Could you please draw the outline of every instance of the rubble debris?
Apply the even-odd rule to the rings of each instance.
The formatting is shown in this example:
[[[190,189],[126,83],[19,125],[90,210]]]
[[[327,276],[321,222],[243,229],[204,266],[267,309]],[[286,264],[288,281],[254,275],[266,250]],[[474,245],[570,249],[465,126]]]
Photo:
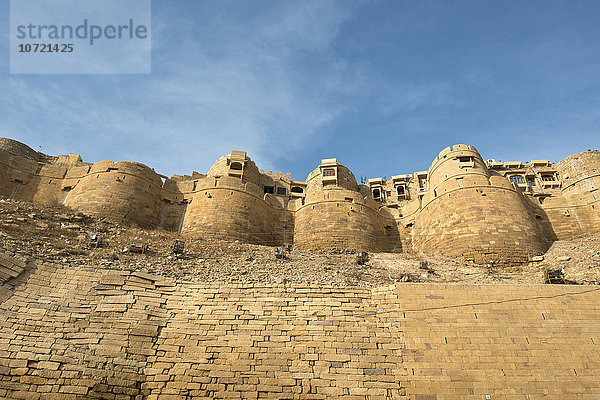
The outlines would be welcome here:
[[[420,261],[419,268],[420,269],[425,271],[431,274],[435,274],[435,270],[430,267],[428,261]]]
[[[105,243],[104,238],[96,234],[91,234],[90,237],[89,243],[89,247],[94,249],[104,247]]]
[[[287,259],[287,257],[283,248],[277,247],[275,250],[275,255],[276,259]]]
[[[148,250],[148,244],[140,242],[135,242],[130,245],[127,252],[142,254],[146,254]]]
[[[68,224],[76,221],[78,214],[59,206],[49,206],[10,200],[0,201],[0,251],[8,252],[18,258],[34,258],[46,262],[53,262],[95,269],[99,268],[120,271],[133,271],[145,269],[151,273],[182,282],[253,284],[271,285],[278,277],[284,277],[290,285],[322,285],[340,287],[375,287],[397,282],[454,282],[496,284],[544,283],[543,269],[565,269],[566,280],[595,286],[600,280],[600,235],[596,235],[555,242],[545,254],[543,263],[533,263],[524,265],[487,267],[460,259],[422,253],[368,253],[368,262],[361,265],[356,262],[359,251],[338,249],[320,251],[281,247],[287,261],[273,257],[274,247],[198,237],[183,237],[179,234],[158,229],[148,230],[98,218],[82,217],[77,230],[61,229],[61,221]],[[144,254],[122,250],[136,242],[147,244],[149,251]],[[186,258],[173,253],[175,240],[183,242]],[[572,257],[567,261],[562,261],[565,255]],[[45,225],[43,229],[38,226],[42,220]],[[430,273],[425,266],[435,272]]]
[[[550,284],[562,284],[566,283],[565,278],[565,273],[564,269],[557,269],[555,270],[545,270],[544,273],[544,277],[545,283]]]
[[[357,256],[356,259],[357,264],[360,265],[365,265],[369,260],[369,256],[367,252],[361,251],[360,251]]]
[[[175,239],[173,243],[172,252],[172,254],[183,254],[184,252],[185,247],[185,243],[183,240]]]

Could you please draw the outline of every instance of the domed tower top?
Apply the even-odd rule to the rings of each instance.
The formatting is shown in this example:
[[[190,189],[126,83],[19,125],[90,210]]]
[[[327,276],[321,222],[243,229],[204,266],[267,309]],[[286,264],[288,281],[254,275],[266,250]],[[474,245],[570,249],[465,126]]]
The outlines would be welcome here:
[[[258,185],[260,181],[260,173],[258,168],[252,160],[247,156],[246,152],[232,150],[230,154],[222,157],[214,163],[206,175],[208,176],[216,177],[227,176],[235,178],[240,178],[244,182],[251,182]]]
[[[0,149],[5,150],[22,157],[37,161],[40,159],[40,154],[25,144],[15,140],[7,138],[0,138]]]
[[[336,158],[332,158],[328,159],[323,159],[318,167],[309,174],[306,181],[307,185],[307,192],[340,188],[353,191],[358,191],[359,189],[355,177],[349,169],[343,165],[338,163]]]
[[[447,147],[441,151],[432,163],[428,171],[429,187],[434,188],[446,180],[455,176],[469,174],[479,174],[489,177],[490,173],[485,162],[474,146],[462,144],[458,144],[451,147]]]
[[[557,168],[563,180],[563,189],[568,187],[574,183],[587,178],[600,175],[600,151],[596,150],[590,150],[574,154],[567,157],[557,163]]]

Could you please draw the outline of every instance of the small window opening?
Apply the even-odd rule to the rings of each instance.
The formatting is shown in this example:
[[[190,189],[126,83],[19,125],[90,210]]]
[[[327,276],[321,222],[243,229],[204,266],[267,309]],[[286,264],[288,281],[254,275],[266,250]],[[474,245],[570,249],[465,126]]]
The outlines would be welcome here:
[[[230,169],[235,170],[242,170],[243,168],[242,164],[238,162],[234,162],[230,164]]]
[[[304,191],[302,187],[294,186],[296,187],[292,187],[291,190],[292,193],[304,193]]]
[[[277,187],[277,195],[287,195],[287,189],[284,187]]]
[[[527,178],[527,182],[528,186],[532,187],[535,186],[536,186],[535,179],[535,178],[530,177],[532,178]]]
[[[543,182],[552,182],[556,180],[554,175],[542,175],[541,177]]]
[[[376,199],[380,199],[381,197],[381,193],[380,189],[373,189],[372,194],[373,194],[373,198]]]
[[[274,194],[275,190],[274,186],[264,186],[264,193],[267,194]]]
[[[324,169],[323,170],[323,175],[324,177],[335,176],[335,169],[331,168],[326,168]]]

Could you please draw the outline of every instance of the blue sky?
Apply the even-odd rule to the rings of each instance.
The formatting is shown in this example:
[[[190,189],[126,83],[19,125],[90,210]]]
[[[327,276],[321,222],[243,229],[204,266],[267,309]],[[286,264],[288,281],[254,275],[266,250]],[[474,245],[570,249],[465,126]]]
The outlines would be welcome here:
[[[484,158],[511,160],[549,159],[555,161],[573,153],[600,146],[600,1],[351,1],[256,1],[152,0],[152,75],[9,75],[9,1],[0,0],[1,31],[0,42],[0,120],[0,136],[15,138],[49,154],[80,153],[85,161],[96,162],[104,159],[140,161],[167,175],[206,171],[218,157],[232,150],[244,150],[264,170],[291,172],[294,178],[303,180],[322,158],[336,157],[358,176],[374,177],[426,170],[439,151],[450,144],[465,143],[476,146]]]

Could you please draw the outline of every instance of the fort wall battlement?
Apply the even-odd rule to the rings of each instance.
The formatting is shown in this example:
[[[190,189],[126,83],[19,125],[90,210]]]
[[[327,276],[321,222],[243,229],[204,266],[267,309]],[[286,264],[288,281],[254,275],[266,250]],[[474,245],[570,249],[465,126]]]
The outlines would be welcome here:
[[[443,149],[433,161],[429,170],[372,179],[359,185],[351,171],[334,159],[326,159],[303,181],[292,179],[290,174],[260,170],[245,152],[235,151],[218,159],[206,174],[176,175],[168,179],[140,163],[103,161],[92,164],[83,162],[77,154],[55,157],[42,154],[19,142],[0,138],[0,196],[49,204],[61,204],[86,213],[148,228],[163,228],[189,236],[240,241],[274,246],[291,245],[306,249],[351,249],[371,251],[418,251],[443,254],[493,264],[526,262],[531,256],[542,254],[553,240],[570,238],[600,232],[600,205],[598,191],[600,184],[600,151],[587,151],[570,156],[556,164],[543,160],[533,160],[527,163],[485,160],[472,145],[456,145]]]
[[[476,262],[497,264],[518,262],[545,251],[548,243],[543,235],[541,227],[523,201],[521,194],[517,192],[506,178],[491,175],[486,163],[472,146],[456,146],[444,149],[434,161],[428,172],[429,190],[423,196],[421,209],[415,221],[414,238],[414,247],[424,251],[429,250],[451,256],[471,259]]]
[[[378,204],[368,196],[364,196],[360,191],[355,178],[350,170],[333,159],[327,159],[322,162],[320,166],[311,172],[307,179],[306,195],[302,203],[296,210],[295,215],[296,219],[294,243],[296,247],[306,249],[348,248],[387,251],[392,248],[389,238],[390,234],[386,234],[384,216],[380,213]],[[395,229],[397,224],[392,220],[389,225]]]

